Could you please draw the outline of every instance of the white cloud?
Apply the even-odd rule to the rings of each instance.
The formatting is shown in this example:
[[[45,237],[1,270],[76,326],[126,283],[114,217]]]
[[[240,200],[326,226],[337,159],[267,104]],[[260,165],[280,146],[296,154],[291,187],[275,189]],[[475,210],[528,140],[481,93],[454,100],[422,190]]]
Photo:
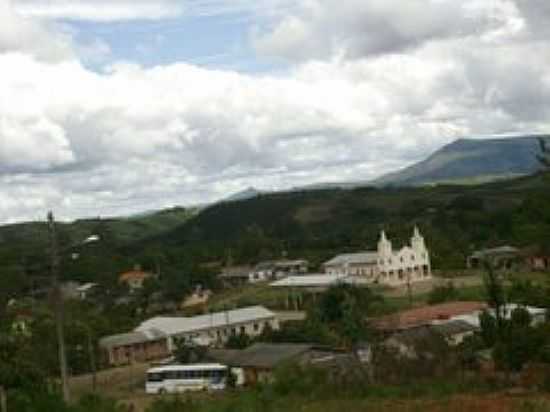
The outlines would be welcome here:
[[[338,0],[298,0],[296,8],[291,9],[268,30],[256,30],[252,38],[259,53],[283,57],[292,60],[324,59],[333,57],[356,58],[387,53],[396,53],[422,45],[429,41],[461,37],[476,36],[495,27],[500,27],[510,18],[509,5],[505,0],[467,0],[463,1],[443,0],[404,1],[398,0],[347,0],[343,2]]]
[[[99,73],[88,70],[70,53],[58,59],[47,58],[31,41],[18,44],[0,28],[0,49],[0,221],[36,218],[38,211],[54,207],[62,217],[135,212],[150,208],[212,200],[251,185],[268,189],[302,185],[316,182],[367,179],[407,164],[454,138],[470,134],[547,131],[549,127],[550,75],[548,68],[550,45],[540,41],[542,28],[512,2],[498,1],[499,8],[479,9],[488,2],[469,0],[470,13],[481,13],[479,29],[465,34],[459,27],[471,27],[469,18],[457,16],[457,24],[450,22],[446,11],[440,18],[451,27],[418,27],[427,22],[426,18],[410,23],[400,10],[392,11],[378,0],[368,3],[381,9],[373,21],[382,21],[380,39],[372,38],[365,43],[362,30],[349,29],[342,44],[335,41],[304,48],[305,61],[281,73],[250,76],[226,70],[209,70],[186,64],[173,64],[146,69],[132,63],[117,63]],[[28,33],[43,33],[48,45],[57,44],[58,36],[40,20],[24,19]],[[287,51],[293,48],[292,39],[307,43],[319,22],[313,19],[303,31],[306,35],[291,38]],[[327,17],[334,3],[309,0],[310,7],[327,7],[314,13]],[[5,11],[11,24],[21,18]],[[331,37],[335,23],[325,23]],[[97,43],[100,56],[109,51]],[[404,33],[415,34],[413,41],[406,40]],[[308,60],[313,54],[325,59]],[[394,21],[394,29],[384,26]],[[392,41],[382,40],[387,33]]]
[[[17,52],[30,53],[38,58],[50,61],[58,61],[73,56],[71,41],[69,37],[54,30],[54,28],[43,22],[36,20],[30,20],[23,17],[14,12],[12,7],[11,0],[0,0],[0,53],[11,52]]]
[[[106,22],[141,19],[146,20],[154,20],[177,17],[182,14],[184,7],[182,1],[167,0],[55,0],[46,2],[42,0],[17,0],[16,9],[23,16],[51,19],[67,19]]]

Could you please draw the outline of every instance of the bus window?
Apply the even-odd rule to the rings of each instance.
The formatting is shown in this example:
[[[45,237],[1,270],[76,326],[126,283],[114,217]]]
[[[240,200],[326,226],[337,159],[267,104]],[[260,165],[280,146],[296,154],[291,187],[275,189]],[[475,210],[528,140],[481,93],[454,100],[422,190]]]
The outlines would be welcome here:
[[[163,380],[163,374],[161,373],[149,373],[147,376],[147,380],[150,382],[162,382]]]

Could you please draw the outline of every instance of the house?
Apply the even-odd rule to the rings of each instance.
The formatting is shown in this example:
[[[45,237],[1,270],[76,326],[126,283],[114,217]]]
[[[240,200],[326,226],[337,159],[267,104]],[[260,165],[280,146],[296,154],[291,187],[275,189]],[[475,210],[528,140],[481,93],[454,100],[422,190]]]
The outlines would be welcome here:
[[[145,281],[154,277],[153,273],[146,272],[142,270],[140,265],[136,265],[133,270],[122,273],[119,276],[119,283],[125,284],[129,287],[130,291],[136,291],[142,289]]]
[[[300,259],[292,260],[284,259],[282,260],[259,262],[249,274],[249,282],[251,283],[262,282],[275,279],[280,279],[290,275],[304,274],[308,272],[309,262],[304,259]]]
[[[385,340],[383,344],[386,348],[391,348],[401,357],[412,359],[416,359],[421,355],[434,359],[437,357],[437,353],[445,349],[447,344],[442,335],[428,325],[423,325],[399,331],[395,333]]]
[[[271,287],[279,288],[298,289],[302,289],[311,292],[321,292],[333,286],[344,283],[351,284],[359,283],[357,278],[345,275],[331,274],[306,274],[308,275],[289,276],[271,283],[270,284]]]
[[[319,364],[332,361],[343,353],[316,345],[310,344],[282,343],[256,343],[242,350],[209,350],[207,355],[211,360],[223,363],[243,370],[246,384],[252,385],[258,383],[268,382],[273,380],[273,373],[276,368],[286,364]]]
[[[260,335],[265,328],[270,328],[276,330],[280,327],[276,314],[261,306],[248,307],[192,317],[156,317],[145,321],[134,330],[138,332],[146,332],[150,330],[157,330],[163,333],[167,338],[169,351],[173,351],[179,341],[186,341],[201,345],[208,346],[222,344],[232,335],[245,334],[252,337]]]
[[[75,300],[79,299],[80,295],[79,294],[78,289],[80,286],[79,282],[73,281],[65,281],[67,282],[62,282],[60,286],[61,296],[62,294],[63,299],[68,300]]]
[[[499,247],[479,250],[472,253],[467,259],[466,265],[468,269],[476,269],[480,268],[483,269],[484,262],[489,261],[495,267],[503,269],[511,270],[517,267],[520,259],[520,249],[507,245]]]
[[[111,366],[117,366],[129,364],[136,362],[145,362],[153,360],[166,358],[169,354],[167,336],[159,330],[151,329],[146,331],[137,331],[109,336],[100,339],[99,346],[104,352],[107,363]]]
[[[227,288],[232,287],[239,287],[244,285],[249,282],[249,275],[253,269],[251,266],[232,266],[223,268],[222,272],[217,276],[223,286]]]
[[[550,256],[544,255],[536,255],[532,256],[527,257],[527,263],[529,267],[532,271],[546,271],[550,269]]]
[[[461,319],[461,316],[469,317],[473,316],[477,318],[482,310],[488,309],[488,305],[484,302],[468,301],[459,301],[455,302],[450,302],[434,305],[425,306],[418,308],[411,309],[376,318],[371,321],[372,326],[377,329],[384,332],[393,332],[430,324],[435,323],[441,323],[455,319]]]
[[[181,303],[180,306],[181,309],[185,309],[196,306],[205,305],[208,301],[212,294],[212,291],[208,289],[204,289],[201,287],[197,287],[193,293],[185,298]]]
[[[76,288],[76,291],[80,300],[85,300],[91,297],[97,290],[99,285],[96,283],[84,283]]]
[[[528,312],[531,317],[531,325],[537,325],[545,322],[547,310],[544,308],[540,308],[531,306],[523,305],[519,305],[514,303],[510,303],[505,305],[501,308],[503,319],[510,319],[512,312],[516,309],[520,308],[524,309]],[[467,314],[464,314],[459,316],[455,316],[454,319],[459,320],[463,320],[479,328],[480,324],[479,315],[481,314],[481,310]],[[487,309],[490,314],[494,315],[494,309]]]
[[[431,266],[429,253],[424,239],[416,226],[409,244],[395,251],[390,240],[388,240],[384,231],[382,230],[376,251],[367,251],[339,255],[324,263],[323,266],[326,273],[334,275],[343,275],[360,277],[370,283],[377,283],[396,286],[429,279],[431,275]]]
[[[479,328],[472,324],[463,320],[456,319],[430,325],[431,329],[433,330],[444,338],[449,346],[457,346],[461,344],[464,340],[466,338],[473,335]]]

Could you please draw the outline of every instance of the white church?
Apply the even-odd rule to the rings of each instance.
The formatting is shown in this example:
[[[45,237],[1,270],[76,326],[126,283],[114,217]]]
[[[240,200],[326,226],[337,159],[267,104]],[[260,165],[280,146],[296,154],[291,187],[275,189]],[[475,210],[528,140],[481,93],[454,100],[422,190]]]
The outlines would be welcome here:
[[[371,283],[377,283],[396,286],[428,279],[431,277],[431,271],[430,256],[423,237],[416,226],[409,244],[398,250],[394,250],[391,241],[387,239],[386,234],[382,230],[378,244],[377,251],[368,251],[356,253],[342,254],[337,256],[323,264],[325,273],[333,275],[358,276]]]

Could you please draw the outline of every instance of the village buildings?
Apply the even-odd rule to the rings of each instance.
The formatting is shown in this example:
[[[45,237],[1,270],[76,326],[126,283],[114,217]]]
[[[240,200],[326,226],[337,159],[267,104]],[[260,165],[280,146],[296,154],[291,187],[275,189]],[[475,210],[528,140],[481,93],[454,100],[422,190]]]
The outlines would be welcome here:
[[[339,255],[323,264],[324,269],[327,274],[359,277],[371,283],[377,283],[396,286],[429,279],[431,275],[431,266],[429,253],[423,237],[416,226],[409,244],[395,251],[391,242],[382,230],[376,251],[369,251]]]
[[[107,352],[107,357],[112,366],[127,363],[142,359],[146,360],[164,357],[174,351],[181,342],[204,346],[215,346],[222,345],[232,336],[243,334],[253,337],[258,336],[267,328],[274,330],[279,329],[279,322],[275,314],[262,306],[254,306],[191,317],[156,317],[145,321],[132,332],[103,338],[100,343],[101,347]]]

